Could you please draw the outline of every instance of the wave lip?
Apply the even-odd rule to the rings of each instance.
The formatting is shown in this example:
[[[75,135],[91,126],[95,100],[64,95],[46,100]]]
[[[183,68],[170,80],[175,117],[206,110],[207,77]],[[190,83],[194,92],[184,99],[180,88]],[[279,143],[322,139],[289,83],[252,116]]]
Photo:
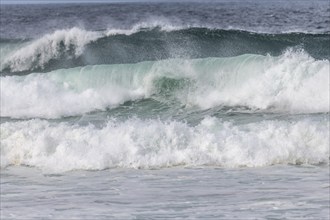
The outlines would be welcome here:
[[[130,168],[156,168],[169,167],[181,165],[186,166],[196,166],[205,165],[229,167],[252,167],[267,166],[277,164],[317,164],[324,163],[329,164],[329,125],[327,120],[316,121],[306,120],[294,122],[282,121],[265,121],[243,125],[235,125],[228,122],[223,122],[207,116],[198,126],[191,127],[184,123],[173,121],[163,122],[156,120],[146,120],[132,119],[122,122],[110,121],[104,128],[96,128],[92,125],[81,127],[65,123],[53,124],[49,122],[40,120],[34,120],[12,123],[8,122],[1,125],[1,168],[12,165],[23,165],[36,167],[51,172],[61,172],[80,169],[87,170],[98,170],[117,167]]]
[[[275,56],[279,55],[289,47],[298,47],[302,48],[312,56],[318,59],[329,59],[330,55],[328,46],[330,42],[329,33],[319,34],[294,33],[278,34],[270,34],[247,32],[248,31],[213,29],[190,27],[178,27],[168,24],[158,23],[157,21],[153,24],[145,23],[141,23],[129,29],[112,29],[94,32],[76,28],[64,30],[59,30],[53,33],[44,36],[39,39],[24,43],[4,42],[0,43],[1,49],[1,62],[0,69],[3,74],[29,73],[37,71],[43,71],[80,66],[101,64],[134,63],[148,60],[152,61],[171,58],[183,58],[230,57],[248,53],[265,55],[268,54]]]
[[[73,28],[66,30],[58,30],[51,34],[48,34],[39,39],[35,40],[16,50],[9,54],[4,60],[1,66],[1,70],[8,69],[12,71],[17,72],[29,70],[33,70],[39,68],[43,69],[45,65],[49,63],[52,59],[58,59],[65,54],[67,59],[80,56],[83,52],[84,46],[89,43],[101,37],[100,33],[95,32],[87,31],[77,28]]]
[[[187,108],[196,107],[203,109],[207,109],[219,106],[245,106],[251,109],[273,112],[308,113],[329,112],[329,60],[315,60],[302,51],[298,52],[290,50],[278,57],[255,55],[249,54],[231,58],[181,59],[174,59],[152,62],[152,61],[133,64],[101,65],[59,70],[48,73],[37,73],[24,76],[11,76],[1,77],[1,116],[16,118],[36,117],[49,118],[59,118],[65,116],[74,116],[97,110],[104,110],[117,107],[125,102],[148,98],[152,98],[163,103],[175,102]]]

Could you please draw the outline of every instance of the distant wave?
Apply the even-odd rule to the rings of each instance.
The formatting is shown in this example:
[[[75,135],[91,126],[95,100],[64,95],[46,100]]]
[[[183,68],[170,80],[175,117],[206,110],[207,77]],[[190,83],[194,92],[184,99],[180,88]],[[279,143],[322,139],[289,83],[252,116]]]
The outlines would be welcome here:
[[[21,165],[37,167],[47,172],[61,172],[80,169],[85,170],[100,170],[110,168],[157,168],[179,166],[197,166],[204,165],[228,167],[256,167],[280,164],[329,164],[329,125],[327,119],[317,121],[305,120],[292,122],[286,121],[265,121],[243,125],[236,125],[207,116],[200,124],[193,127],[181,122],[174,121],[162,122],[158,120],[147,120],[131,119],[121,122],[110,120],[105,127],[97,128],[92,125],[84,126],[71,125],[67,123],[53,123],[43,120],[34,120],[1,124],[1,168],[13,165]]]
[[[63,68],[70,68],[78,66],[104,64],[127,63],[134,63],[149,60],[156,60],[174,58],[195,58],[218,57],[230,57],[248,53],[265,55],[270,54],[274,56],[280,55],[285,50],[289,47],[295,47],[302,48],[313,57],[317,59],[330,59],[330,33],[321,34],[291,33],[273,34],[257,33],[235,30],[228,30],[201,28],[187,28],[181,29],[177,27],[167,26],[160,26],[144,27],[142,24],[127,30],[114,29],[96,32],[88,31],[77,28],[56,31],[52,34],[48,34],[38,39],[30,41],[24,41],[20,40],[16,41],[3,39],[0,41],[1,53],[1,58],[0,71],[4,74],[26,73],[46,71]]]
[[[93,111],[103,111],[109,108],[117,107],[125,102],[150,98],[166,103],[171,102],[179,103],[187,108],[194,107],[205,109],[221,106],[245,106],[249,108],[278,112],[305,113],[329,112],[329,60],[316,60],[304,52],[289,50],[280,56],[276,57],[248,54],[235,57],[223,58],[183,59],[171,59],[159,61],[150,61],[133,64],[98,65],[57,70],[49,73],[36,73],[23,76],[1,76],[1,116],[16,118],[27,118],[32,117],[55,118],[78,115]]]

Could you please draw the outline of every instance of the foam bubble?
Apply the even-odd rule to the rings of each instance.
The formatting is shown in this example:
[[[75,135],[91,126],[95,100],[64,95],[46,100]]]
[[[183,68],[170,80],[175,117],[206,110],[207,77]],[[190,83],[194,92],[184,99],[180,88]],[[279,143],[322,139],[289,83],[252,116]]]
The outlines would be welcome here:
[[[178,165],[193,166],[207,165],[229,167],[238,167],[243,166],[252,167],[267,166],[277,164],[310,164],[329,163],[329,125],[327,120],[303,120],[294,122],[284,121],[265,121],[242,125],[237,125],[209,117],[204,119],[201,123],[194,127],[178,121],[169,121],[130,119],[121,123],[111,119],[106,126],[99,128],[90,125],[83,127],[66,123],[51,123],[44,120],[34,120],[18,122],[9,122],[1,124],[1,168],[11,165],[24,165],[36,167],[51,172],[60,172],[79,169],[88,170],[97,170],[116,167],[131,168],[156,168],[178,166]]]

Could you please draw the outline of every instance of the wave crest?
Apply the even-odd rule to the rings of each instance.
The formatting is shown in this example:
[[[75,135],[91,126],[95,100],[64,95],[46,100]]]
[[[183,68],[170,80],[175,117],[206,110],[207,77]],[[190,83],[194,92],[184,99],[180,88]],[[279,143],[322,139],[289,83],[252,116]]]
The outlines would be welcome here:
[[[152,61],[133,64],[101,65],[59,70],[48,73],[37,73],[24,76],[13,76],[1,77],[1,115],[15,118],[34,117],[56,118],[64,116],[80,115],[92,111],[117,107],[127,101],[149,98],[168,104],[178,103],[186,108],[195,107],[206,109],[218,106],[245,106],[249,108],[274,112],[308,113],[329,112],[329,60],[315,60],[303,52],[289,51],[278,57],[255,55],[250,54],[228,58],[212,58],[187,60],[183,59],[174,59],[152,62]]]
[[[3,62],[1,66],[1,70],[8,69],[13,72],[17,72],[30,70],[34,70],[39,68],[43,69],[51,60],[56,59],[61,59],[64,55],[65,59],[72,59],[82,55],[85,45],[97,39],[101,36],[100,33],[95,32],[87,31],[77,28],[73,28],[66,30],[58,30],[51,34],[48,34],[39,39],[28,43],[18,49],[7,55]]]
[[[328,46],[330,42],[329,34],[308,34],[300,33],[270,34],[256,33],[234,30],[225,30],[202,28],[182,28],[155,22],[153,25],[141,23],[128,30],[122,30],[112,29],[104,31],[95,32],[87,31],[77,28],[73,28],[68,30],[59,30],[51,34],[46,35],[40,39],[25,43],[19,42],[16,46],[11,44],[12,51],[4,53],[2,51],[8,46],[9,42],[1,44],[1,69],[2,73],[13,74],[20,72],[30,73],[33,71],[48,71],[56,69],[90,65],[124,63],[134,63],[149,60],[157,60],[173,58],[183,58],[188,59],[195,58],[218,57],[230,57],[248,53],[265,55],[268,54],[275,56],[279,55],[289,47],[298,47],[302,48],[312,56],[318,59],[329,59],[330,57]]]

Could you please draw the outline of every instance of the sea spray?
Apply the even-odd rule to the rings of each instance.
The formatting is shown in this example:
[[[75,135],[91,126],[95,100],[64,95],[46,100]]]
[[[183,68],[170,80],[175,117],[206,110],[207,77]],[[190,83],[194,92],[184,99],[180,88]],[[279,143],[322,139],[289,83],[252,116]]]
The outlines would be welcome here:
[[[25,76],[11,76],[1,77],[1,116],[16,118],[40,117],[45,118],[56,118],[79,115],[94,111],[103,111],[109,108],[115,108],[129,101],[135,101],[150,98],[166,104],[177,103],[184,106],[188,109],[193,108],[207,109],[220,106],[227,107],[244,106],[251,109],[273,112],[309,113],[329,112],[329,60],[316,60],[304,52],[289,50],[278,57],[255,55],[250,54],[228,58],[184,59],[172,59],[154,62],[150,61],[134,64],[100,65],[58,70],[47,73],[36,73]]]
[[[58,30],[51,34],[48,34],[39,39],[35,40],[28,44],[26,44],[8,54],[4,59],[1,64],[1,70],[6,69],[16,72],[28,70],[33,70],[39,68],[43,69],[45,65],[49,63],[52,59],[59,59],[65,57],[65,59],[71,59],[75,57],[80,56],[83,52],[84,46],[92,41],[97,39],[100,37],[100,33],[90,31],[86,31],[78,28],[74,28],[67,30]]]
[[[179,27],[157,22],[149,24],[140,23],[127,30],[110,29],[102,31],[89,31],[76,27],[69,29],[58,30],[54,32],[30,41],[24,40],[13,40],[9,42],[5,40],[0,44],[1,54],[1,61],[0,70],[2,75],[7,74],[39,72],[46,72],[57,69],[89,65],[135,63],[148,60],[153,61],[172,58],[181,58],[185,59],[215,57],[231,57],[246,54],[254,54],[278,56],[290,47],[303,49],[316,59],[330,59],[329,48],[330,41],[329,33],[316,34],[304,33],[284,33],[280,34],[258,33],[245,31],[195,27]]]

